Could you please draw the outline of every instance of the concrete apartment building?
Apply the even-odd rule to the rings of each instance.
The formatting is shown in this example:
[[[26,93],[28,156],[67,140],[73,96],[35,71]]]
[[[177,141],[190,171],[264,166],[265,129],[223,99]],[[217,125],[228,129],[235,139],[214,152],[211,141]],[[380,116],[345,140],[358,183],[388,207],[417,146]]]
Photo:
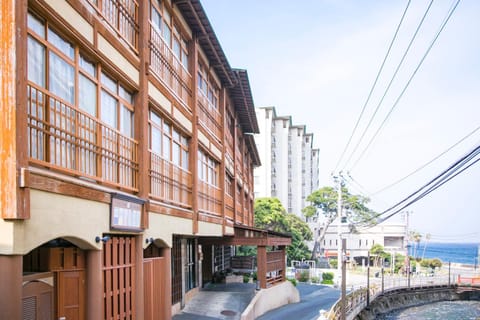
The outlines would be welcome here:
[[[340,225],[340,230],[342,237],[347,239],[347,252],[348,256],[359,264],[365,263],[368,252],[374,244],[379,244],[383,246],[386,252],[393,254],[398,253],[405,255],[407,250],[408,230],[406,221],[403,220],[398,222],[384,222],[367,229],[362,227],[352,234],[349,229],[347,222]],[[338,234],[338,230],[339,224],[337,219],[329,227],[323,240],[320,244],[318,253],[323,257],[330,258],[336,258],[338,246],[341,245]],[[322,232],[323,225],[318,226],[313,223],[309,223],[310,227],[314,233],[318,233]]]
[[[235,245],[256,245],[260,288],[284,281],[285,246],[291,242],[289,237],[253,228],[253,168],[261,163],[252,134],[259,132],[247,71],[231,68],[199,0],[3,0],[0,9],[0,93],[2,117],[0,130],[0,319],[170,319],[217,272],[229,268]]]
[[[313,148],[313,134],[307,133],[305,125],[292,125],[292,116],[277,116],[275,107],[256,108],[256,112],[260,133],[255,135],[255,140],[262,165],[254,169],[255,184],[254,188],[256,197],[277,197],[281,202],[287,211],[302,216],[302,210],[306,205],[305,200],[308,195],[319,187],[319,149]]]

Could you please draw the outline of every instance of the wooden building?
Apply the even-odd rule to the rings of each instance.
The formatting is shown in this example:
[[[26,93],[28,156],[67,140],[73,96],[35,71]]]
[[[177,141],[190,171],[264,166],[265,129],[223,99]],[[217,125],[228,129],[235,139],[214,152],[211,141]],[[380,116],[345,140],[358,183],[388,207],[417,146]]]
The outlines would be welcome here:
[[[258,279],[262,288],[283,278],[285,247],[291,242],[289,237],[253,228],[253,168],[260,163],[252,135],[258,128],[247,72],[231,68],[199,0],[1,0],[0,45],[0,163],[0,319],[169,319],[218,271],[228,268],[235,245],[258,245]]]

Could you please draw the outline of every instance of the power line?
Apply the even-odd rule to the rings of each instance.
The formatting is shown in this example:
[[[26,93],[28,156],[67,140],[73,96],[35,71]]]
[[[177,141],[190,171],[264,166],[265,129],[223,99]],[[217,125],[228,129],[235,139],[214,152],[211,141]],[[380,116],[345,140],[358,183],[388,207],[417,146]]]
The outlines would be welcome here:
[[[396,204],[376,215],[371,219],[358,222],[359,226],[366,227],[375,225],[388,219],[397,214],[412,204],[418,201],[443,185],[475,164],[480,161],[480,157],[465,167],[464,166],[466,165],[480,153],[480,145],[479,145],[457,161],[421,187]],[[371,220],[376,219],[386,214],[389,216],[382,218],[380,222],[378,220],[372,225]],[[366,223],[365,225],[361,225],[362,223]]]
[[[410,177],[426,167],[441,157],[471,136],[480,129],[480,126],[479,126],[461,139],[452,145],[447,149],[426,163],[416,169],[407,175],[384,187],[373,193],[372,192],[372,196],[376,195],[396,185]]]
[[[411,0],[409,0],[405,9],[398,25],[395,32],[386,54],[380,67],[378,71],[374,82],[366,100],[363,106],[360,114],[357,120],[353,130],[345,147],[337,163],[333,172],[335,172],[340,164],[348,148],[357,129],[361,119],[365,111],[367,105],[372,95],[384,66],[396,39],[400,28],[406,15],[408,9],[411,2]]]
[[[385,98],[399,71],[404,62],[407,55],[420,30],[433,3],[433,0],[431,0],[420,21],[406,49],[400,61],[397,66],[395,71],[388,84],[384,92],[382,97],[376,107],[373,114],[371,116],[367,125],[361,135],[361,136],[347,160],[344,167],[346,167],[359,147],[372,123]]]
[[[428,48],[414,71],[407,82],[400,94],[397,98],[390,110],[377,130],[373,136],[370,140],[367,146],[365,147],[360,155],[352,166],[351,170],[353,170],[358,163],[363,157],[377,136],[396,107],[406,91],[414,77],[420,68],[435,43],[457,7],[460,1],[461,0],[457,0],[454,6],[449,12]]]

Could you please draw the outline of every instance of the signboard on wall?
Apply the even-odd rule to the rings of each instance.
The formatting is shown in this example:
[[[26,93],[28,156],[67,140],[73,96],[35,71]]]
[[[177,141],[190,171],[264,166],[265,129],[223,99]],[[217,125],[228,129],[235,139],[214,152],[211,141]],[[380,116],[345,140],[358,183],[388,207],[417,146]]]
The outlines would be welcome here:
[[[128,231],[142,231],[143,205],[144,201],[139,199],[134,198],[119,194],[113,194],[111,204],[111,229],[125,230]]]

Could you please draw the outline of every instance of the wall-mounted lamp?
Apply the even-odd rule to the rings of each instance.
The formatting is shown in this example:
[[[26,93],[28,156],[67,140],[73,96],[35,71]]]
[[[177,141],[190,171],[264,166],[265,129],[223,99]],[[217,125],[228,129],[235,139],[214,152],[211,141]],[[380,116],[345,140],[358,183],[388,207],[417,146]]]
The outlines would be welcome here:
[[[147,244],[152,243],[154,242],[154,238],[146,238],[145,241]]]
[[[101,237],[100,236],[96,236],[95,238],[95,242],[98,243],[101,241],[105,243],[110,240],[110,237],[109,236],[105,236]]]

